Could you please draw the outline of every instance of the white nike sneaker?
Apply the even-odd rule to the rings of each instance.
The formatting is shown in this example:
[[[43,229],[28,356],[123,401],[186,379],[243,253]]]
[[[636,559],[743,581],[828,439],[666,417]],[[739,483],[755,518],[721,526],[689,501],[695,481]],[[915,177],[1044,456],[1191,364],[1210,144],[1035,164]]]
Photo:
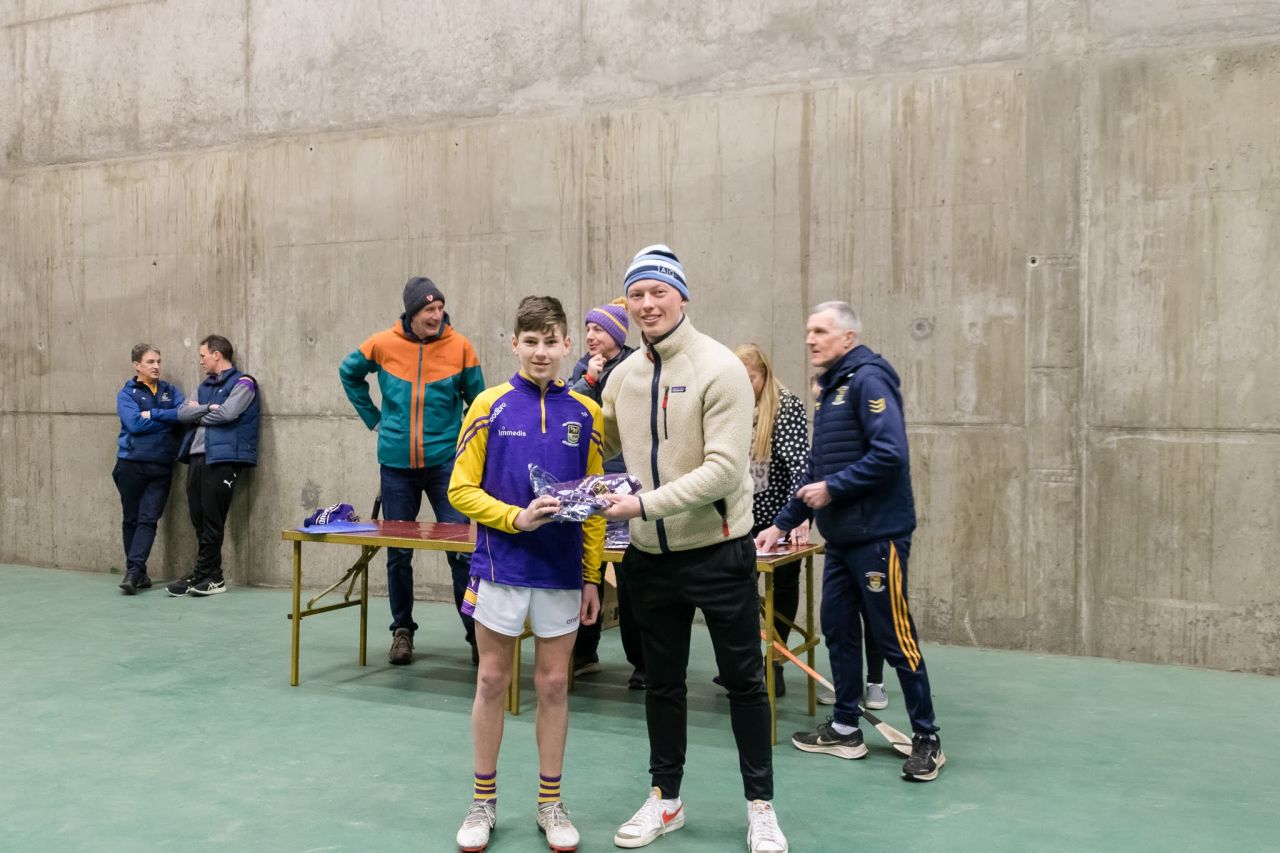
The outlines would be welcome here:
[[[777,817],[771,802],[763,800],[753,800],[748,807],[749,823],[747,837],[748,848],[753,853],[788,853],[788,843],[778,824]]]
[[[492,830],[496,824],[496,801],[492,800],[483,801],[473,800],[456,838],[458,849],[464,853],[478,853],[486,848]]]
[[[537,824],[546,837],[549,848],[557,853],[569,853],[576,850],[579,844],[579,834],[570,820],[567,810],[562,801],[540,804],[537,811]]]
[[[615,845],[624,848],[637,848],[646,846],[661,836],[681,828],[686,821],[682,802],[670,813],[662,805],[661,790],[654,786],[642,807],[626,822],[617,831],[614,838]]]

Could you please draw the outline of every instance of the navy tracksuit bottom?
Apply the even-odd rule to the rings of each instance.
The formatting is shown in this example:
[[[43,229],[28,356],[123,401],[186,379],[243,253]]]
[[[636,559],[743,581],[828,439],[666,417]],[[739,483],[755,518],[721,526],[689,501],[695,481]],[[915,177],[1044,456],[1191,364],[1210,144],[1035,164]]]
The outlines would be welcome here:
[[[121,496],[123,545],[126,558],[126,576],[141,579],[147,575],[147,563],[157,532],[157,526],[167,503],[173,476],[173,463],[146,462],[119,458],[111,475]]]
[[[858,725],[864,681],[862,665],[862,625],[880,646],[886,661],[896,669],[914,733],[937,732],[929,682],[916,631],[907,606],[907,564],[911,541],[908,537],[849,546],[826,545],[820,620],[828,647],[836,695],[834,721],[850,726]]]

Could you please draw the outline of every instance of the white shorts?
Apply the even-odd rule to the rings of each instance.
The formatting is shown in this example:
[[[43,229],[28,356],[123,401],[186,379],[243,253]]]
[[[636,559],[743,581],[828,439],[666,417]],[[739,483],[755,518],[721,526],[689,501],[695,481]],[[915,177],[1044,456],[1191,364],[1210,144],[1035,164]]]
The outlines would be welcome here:
[[[582,594],[580,589],[563,590],[509,586],[480,579],[476,594],[474,619],[491,630],[509,637],[519,636],[523,631],[527,618],[535,636],[543,638],[555,638],[578,630]]]

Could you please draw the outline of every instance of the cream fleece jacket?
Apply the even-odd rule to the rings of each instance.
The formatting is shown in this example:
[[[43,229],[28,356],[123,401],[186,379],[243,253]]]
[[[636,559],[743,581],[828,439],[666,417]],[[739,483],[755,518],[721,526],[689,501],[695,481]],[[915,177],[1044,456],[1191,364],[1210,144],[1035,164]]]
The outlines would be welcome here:
[[[645,345],[615,368],[603,396],[606,458],[622,451],[629,471],[641,480],[643,516],[630,522],[631,542],[649,553],[690,550],[749,534],[752,526],[752,482],[749,465],[754,396],[745,368],[732,351],[717,341],[697,331],[686,316],[675,329],[653,346]]]

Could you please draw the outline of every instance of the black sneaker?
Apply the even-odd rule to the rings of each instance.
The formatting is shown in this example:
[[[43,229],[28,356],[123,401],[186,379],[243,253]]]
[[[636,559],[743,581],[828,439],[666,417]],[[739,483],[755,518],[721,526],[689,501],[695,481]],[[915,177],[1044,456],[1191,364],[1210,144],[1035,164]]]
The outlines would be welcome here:
[[[152,579],[146,574],[142,574],[142,575],[135,577],[134,584],[137,590],[147,589],[152,588],[153,584]]]
[[[627,687],[631,690],[646,690],[647,684],[645,672],[637,669],[632,674],[628,680]]]
[[[199,597],[205,597],[223,593],[227,591],[225,580],[219,579],[216,580],[207,578],[194,582],[190,589],[190,594]]]
[[[903,765],[902,772],[903,778],[909,781],[927,782],[937,778],[939,770],[945,763],[945,757],[941,749],[940,740],[937,734],[914,733],[912,740],[912,754]]]
[[[398,628],[393,633],[393,639],[388,656],[389,663],[396,665],[407,665],[412,661],[413,645],[413,634],[408,628]]]
[[[175,597],[185,597],[190,596],[195,579],[195,575],[191,575],[172,582],[166,586],[166,590],[169,595]]]
[[[135,581],[134,576],[127,573],[123,580],[118,585],[124,595],[130,596],[135,594],[137,587]]]
[[[851,760],[860,759],[866,756],[868,752],[860,730],[856,729],[848,735],[838,734],[833,727],[833,718],[828,718],[827,722],[820,724],[814,732],[798,732],[793,735],[792,742],[796,748],[806,752],[830,754],[842,758]]]

